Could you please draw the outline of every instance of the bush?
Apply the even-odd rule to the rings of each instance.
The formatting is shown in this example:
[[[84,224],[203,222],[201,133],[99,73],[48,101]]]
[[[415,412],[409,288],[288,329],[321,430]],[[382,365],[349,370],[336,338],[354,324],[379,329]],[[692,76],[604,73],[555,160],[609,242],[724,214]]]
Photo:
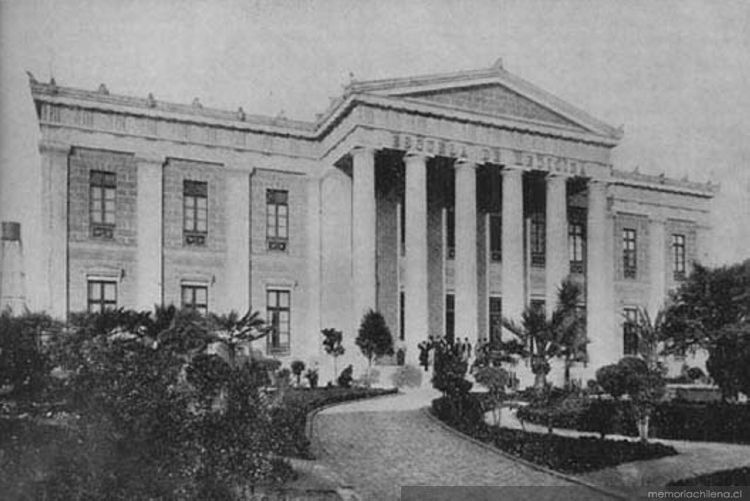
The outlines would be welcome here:
[[[301,386],[301,377],[306,367],[303,361],[298,360],[294,360],[291,364],[291,369],[292,373],[296,378],[297,386]]]
[[[28,313],[17,317],[12,316],[8,310],[0,314],[0,388],[7,385],[10,389],[7,398],[36,398],[43,390],[47,381],[50,368],[48,357],[43,352],[41,348],[42,334],[51,329],[58,329],[57,325],[48,315]]]
[[[418,368],[412,365],[402,365],[392,374],[391,378],[393,385],[397,388],[415,388],[420,386],[422,381],[422,371]]]
[[[467,394],[460,397],[441,397],[432,401],[432,412],[437,418],[466,433],[474,433],[484,425],[484,412],[482,404],[479,398],[472,394]]]
[[[353,378],[353,366],[349,365],[342,371],[337,380],[338,386],[344,388],[350,388],[352,384]]]
[[[309,368],[305,373],[305,377],[308,381],[310,388],[313,389],[317,388],[318,384],[319,375],[318,370],[314,368]]]

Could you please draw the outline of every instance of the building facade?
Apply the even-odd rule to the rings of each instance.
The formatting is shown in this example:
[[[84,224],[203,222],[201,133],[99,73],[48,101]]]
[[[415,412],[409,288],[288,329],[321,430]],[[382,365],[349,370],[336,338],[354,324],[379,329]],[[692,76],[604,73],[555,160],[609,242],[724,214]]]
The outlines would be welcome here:
[[[104,86],[93,92],[30,80],[41,131],[42,183],[41,210],[46,254],[35,265],[44,270],[45,279],[33,284],[44,303],[34,306],[62,317],[73,311],[118,307],[145,309],[171,303],[216,312],[259,310],[278,327],[264,346],[271,355],[306,359],[320,355],[320,328],[332,327],[344,330],[349,357],[358,351],[352,343],[362,314],[370,308],[381,311],[406,359],[416,359],[416,345],[430,335],[469,338],[472,343],[500,334],[499,317],[519,318],[526,304],[553,307],[560,282],[569,276],[584,287],[589,346],[585,373],[634,350],[622,323],[639,306],[654,311],[697,261],[707,261],[708,214],[714,186],[616,170],[610,158],[623,133],[605,124],[495,65],[489,69],[449,74],[353,83],[312,123],[204,108],[197,100],[191,106],[110,94]]]

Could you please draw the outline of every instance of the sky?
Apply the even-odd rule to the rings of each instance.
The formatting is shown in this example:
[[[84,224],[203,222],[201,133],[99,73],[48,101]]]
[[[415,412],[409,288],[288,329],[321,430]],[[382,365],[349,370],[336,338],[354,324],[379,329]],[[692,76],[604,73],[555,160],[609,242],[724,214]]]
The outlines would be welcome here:
[[[625,137],[612,156],[616,168],[722,183],[715,205],[715,255],[717,263],[734,262],[750,257],[750,55],[750,3],[743,1],[651,0],[647,1],[571,0],[265,0],[0,0],[0,175],[0,209],[10,218],[24,206],[9,200],[25,185],[4,167],[14,162],[37,162],[38,133],[25,70],[46,82],[53,74],[58,84],[95,90],[103,82],[111,92],[188,103],[198,96],[204,106],[235,110],[241,105],[246,112],[312,120],[349,81],[487,68],[501,56],[506,69],[612,125],[625,127]]]

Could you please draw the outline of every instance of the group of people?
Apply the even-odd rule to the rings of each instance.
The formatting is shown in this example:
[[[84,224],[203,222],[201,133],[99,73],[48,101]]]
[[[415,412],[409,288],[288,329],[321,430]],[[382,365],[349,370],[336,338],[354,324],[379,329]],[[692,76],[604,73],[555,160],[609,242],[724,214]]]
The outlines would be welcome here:
[[[431,335],[428,340],[423,341],[418,344],[419,354],[419,363],[424,369],[424,371],[428,371],[430,366],[434,364],[434,354],[436,350],[443,352],[450,350],[464,361],[469,362],[472,356],[472,351],[473,347],[468,338],[453,340],[449,340],[444,337],[437,338]]]

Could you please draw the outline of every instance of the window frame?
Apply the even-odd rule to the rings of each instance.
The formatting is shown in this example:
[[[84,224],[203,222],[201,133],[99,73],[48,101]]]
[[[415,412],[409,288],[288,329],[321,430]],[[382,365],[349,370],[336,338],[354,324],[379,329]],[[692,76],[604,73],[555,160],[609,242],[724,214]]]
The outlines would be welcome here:
[[[623,318],[624,316],[622,336],[623,334],[623,356],[638,356],[639,352],[638,347],[639,341],[636,329],[632,326],[632,322],[638,322],[640,313],[639,313],[638,307],[628,307],[623,308]]]
[[[198,283],[183,283],[181,286],[181,308],[194,309],[203,315],[207,315],[209,302],[209,289],[208,284]],[[205,303],[199,303],[196,298],[197,294],[200,291],[204,292],[205,296]],[[185,298],[185,294],[188,290],[190,292],[191,300],[186,302]]]
[[[445,298],[445,316],[444,320],[445,324],[445,337],[446,341],[455,340],[455,293],[446,293]]]
[[[291,349],[291,320],[292,298],[290,289],[281,287],[271,287],[266,289],[266,317],[268,325],[272,327],[271,331],[267,337],[267,354],[284,355],[290,354]],[[279,327],[279,317],[281,313],[287,313],[286,332],[281,331]],[[280,306],[280,298],[286,296],[286,306]],[[282,336],[286,338],[285,344],[281,340]],[[271,297],[275,296],[275,300],[272,305]]]
[[[185,245],[192,246],[205,246],[207,241],[208,233],[208,182],[184,179],[183,184],[183,240]],[[199,227],[202,221],[203,227]]]
[[[672,252],[672,263],[673,279],[677,281],[685,280],[687,270],[686,253],[686,235],[679,233],[674,233],[672,236],[671,248]]]
[[[529,214],[528,218],[529,222],[529,251],[531,266],[536,267],[544,267],[546,259],[546,217],[544,212],[538,211]]]
[[[568,224],[568,242],[569,264],[571,273],[584,273],[586,252],[585,241],[585,226],[583,222],[579,221],[570,221]]]
[[[273,188],[268,188],[266,191],[266,233],[267,249],[271,251],[279,251],[284,252],[288,250],[289,236],[289,190],[285,190]]]
[[[90,233],[91,237],[109,240],[114,239],[114,231],[116,227],[117,185],[117,176],[115,172],[99,170],[91,170],[89,173],[89,215]]]
[[[503,329],[502,324],[502,296],[489,296],[488,306],[489,338],[490,343],[493,345],[502,341],[502,333]],[[492,322],[494,318],[497,322]]]
[[[87,279],[87,312],[92,313],[100,313],[106,310],[117,308],[118,294],[118,283],[117,279],[96,277]],[[105,286],[110,285],[113,287],[114,299],[107,299]],[[92,297],[92,293],[93,287],[98,287],[98,297]]]
[[[491,262],[502,262],[502,213],[489,213],[489,223],[490,259]]]
[[[455,207],[445,207],[445,231],[446,259],[451,260],[455,259],[455,244],[456,236],[455,231],[456,227],[455,220]]]
[[[623,278],[628,279],[636,279],[638,274],[637,251],[637,232],[635,228],[622,228],[622,254]]]

